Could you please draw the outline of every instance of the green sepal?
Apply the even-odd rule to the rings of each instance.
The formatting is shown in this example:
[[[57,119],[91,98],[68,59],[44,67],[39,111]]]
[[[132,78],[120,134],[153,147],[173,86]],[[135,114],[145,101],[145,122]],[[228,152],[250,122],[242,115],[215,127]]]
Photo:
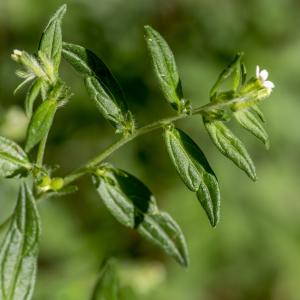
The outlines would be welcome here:
[[[265,144],[266,149],[269,149],[270,146],[269,137],[266,131],[260,122],[257,118],[251,111],[247,110],[241,110],[233,113],[234,116],[237,122],[244,128],[250,132]]]
[[[61,25],[62,19],[65,13],[67,8],[66,3],[59,8],[51,18],[43,33],[41,37],[38,49],[44,53],[53,63],[54,73],[57,74],[60,63],[61,58],[62,42],[62,34]]]
[[[24,171],[31,169],[32,166],[27,155],[21,147],[13,141],[4,137],[0,136],[0,177],[12,177],[20,174]]]
[[[247,151],[244,145],[232,132],[223,122],[219,121],[214,121],[203,118],[204,124],[210,137],[215,145],[223,155],[230,159],[231,161],[241,169],[254,181],[256,181],[256,174],[255,167],[250,156]]]
[[[38,107],[30,121],[27,132],[27,136],[25,148],[25,151],[28,152],[41,141],[43,137],[47,135],[51,127],[53,120],[57,107],[57,101],[52,99],[48,99],[50,100],[46,100]]]
[[[158,80],[161,89],[166,99],[171,105],[174,109],[180,113],[185,112],[190,109],[188,109],[187,105],[190,105],[184,100],[180,77],[179,76],[174,56],[169,46],[163,37],[155,30],[150,26],[146,25],[148,26],[144,26],[145,32],[145,38],[147,45],[152,61],[154,72]]]
[[[0,274],[1,278],[0,285],[0,299],[7,300],[31,300],[34,288],[37,269],[38,243],[41,229],[40,228],[40,220],[35,200],[30,189],[26,184],[22,184],[20,190],[16,207],[13,214],[10,226],[0,248]]]

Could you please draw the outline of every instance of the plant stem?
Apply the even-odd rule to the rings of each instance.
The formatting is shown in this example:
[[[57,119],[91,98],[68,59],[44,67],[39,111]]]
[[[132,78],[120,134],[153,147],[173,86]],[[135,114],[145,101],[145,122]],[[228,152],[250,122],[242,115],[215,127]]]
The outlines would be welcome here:
[[[67,185],[75,181],[75,180],[92,171],[92,169],[98,165],[107,158],[120,148],[134,139],[145,134],[161,128],[173,122],[190,117],[196,115],[202,115],[208,112],[216,109],[220,109],[228,107],[238,102],[245,102],[251,98],[250,93],[246,96],[242,97],[234,98],[226,102],[215,103],[210,103],[192,110],[191,114],[185,114],[164,118],[139,128],[135,130],[133,134],[122,138],[118,141],[114,143],[109,146],[102,152],[96,156],[88,162],[82,167],[74,171],[68,175],[64,179],[64,184]]]

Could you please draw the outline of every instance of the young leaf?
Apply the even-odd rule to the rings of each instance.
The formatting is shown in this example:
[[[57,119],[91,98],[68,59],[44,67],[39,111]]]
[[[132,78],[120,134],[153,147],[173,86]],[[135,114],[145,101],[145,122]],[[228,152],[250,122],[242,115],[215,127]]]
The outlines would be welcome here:
[[[197,192],[197,196],[209,219],[212,226],[216,226],[219,220],[220,200],[220,191],[217,179],[206,158],[199,147],[187,134],[180,130],[175,128],[169,128],[165,130],[164,136],[168,152],[172,162],[181,178],[188,188],[193,191]]]
[[[57,107],[57,101],[50,99],[44,101],[38,108],[34,114],[29,124],[27,132],[27,136],[25,148],[25,151],[28,152],[37,144],[40,142],[43,137],[47,135],[51,127],[53,120]]]
[[[40,232],[40,226],[39,215],[37,210],[36,203],[31,192],[26,184],[22,184],[20,190],[16,207],[13,216],[10,227],[4,239],[0,249],[0,274],[1,278],[0,283],[0,299],[7,300],[30,300],[33,293],[37,268],[38,243]]]
[[[243,53],[238,53],[233,60],[221,73],[218,78],[216,82],[213,86],[210,91],[210,98],[212,98],[217,91],[220,85],[226,80],[233,74],[234,74],[233,81],[233,89],[236,90],[239,85],[241,77],[241,72],[242,72],[240,64],[241,57],[243,56]],[[244,80],[243,78],[244,74],[242,73],[242,80]]]
[[[51,59],[53,63],[55,72],[57,74],[61,58],[62,42],[62,34],[61,25],[62,19],[66,11],[67,7],[65,4],[59,8],[51,18],[42,35],[40,41],[39,45],[39,49]]]
[[[247,110],[243,111],[241,110],[233,113],[234,116],[238,123],[244,128],[250,132],[265,144],[265,147],[268,149],[270,145],[269,140],[268,134],[262,125],[256,117],[251,111]]]
[[[222,121],[209,121],[204,118],[204,124],[213,142],[222,154],[227,157],[235,164],[241,169],[246,172],[246,173],[254,182],[256,179],[256,174],[255,167],[243,143],[232,133],[228,127],[224,125]]]
[[[163,249],[166,253],[172,257],[182,266],[187,267],[188,265],[188,252],[186,242],[183,234],[179,226],[172,218],[168,213],[162,212],[157,212],[153,214],[146,215],[143,221],[138,228],[138,232],[145,237]]]
[[[145,37],[150,55],[151,55],[154,71],[160,85],[160,87],[166,99],[172,106],[176,110],[180,112],[182,111],[182,101],[183,95],[180,77],[179,76],[174,56],[169,46],[162,36],[155,30],[149,26],[145,26]]]
[[[4,137],[0,137],[0,177],[8,177],[12,176],[25,169],[31,169],[31,164],[26,154],[20,146],[14,142]]]
[[[32,116],[33,106],[35,101],[39,94],[41,90],[42,84],[42,80],[40,79],[36,79],[32,84],[30,87],[26,96],[25,103],[25,110],[26,114],[29,118]]]
[[[110,167],[102,170],[102,175],[97,176],[93,176],[93,181],[99,194],[107,208],[116,219],[122,224],[128,227],[137,229],[142,234],[162,248],[166,253],[176,259],[181,265],[187,265],[188,256],[184,237],[179,227],[171,217],[158,211],[154,197],[147,187],[141,182],[133,176],[123,171]]]
[[[114,262],[110,259],[104,266],[97,281],[92,295],[91,300],[119,300],[119,280],[116,273],[116,268]]]

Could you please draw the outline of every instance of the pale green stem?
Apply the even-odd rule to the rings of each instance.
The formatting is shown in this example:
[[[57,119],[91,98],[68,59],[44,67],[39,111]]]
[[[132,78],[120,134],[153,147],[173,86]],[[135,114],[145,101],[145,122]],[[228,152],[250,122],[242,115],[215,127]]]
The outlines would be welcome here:
[[[135,130],[133,134],[122,138],[118,141],[114,143],[109,146],[102,152],[96,156],[88,162],[82,167],[74,171],[69,175],[64,178],[65,186],[73,182],[77,179],[90,172],[98,165],[120,148],[132,140],[149,132],[162,128],[167,125],[176,121],[187,118],[194,115],[200,114],[202,115],[208,112],[216,109],[220,109],[228,107],[238,102],[245,102],[252,98],[250,93],[243,97],[235,98],[230,100],[226,102],[216,103],[210,103],[200,107],[192,110],[191,114],[184,114],[170,117],[159,120],[139,128]]]

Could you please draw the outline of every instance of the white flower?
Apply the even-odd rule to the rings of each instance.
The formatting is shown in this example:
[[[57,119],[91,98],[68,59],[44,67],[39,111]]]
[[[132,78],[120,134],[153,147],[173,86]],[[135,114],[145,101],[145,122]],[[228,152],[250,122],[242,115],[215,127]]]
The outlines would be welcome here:
[[[275,87],[274,83],[268,80],[267,79],[269,75],[268,71],[264,69],[262,70],[260,70],[260,68],[257,64],[256,69],[256,78],[259,80],[263,87],[264,87],[269,91],[267,92],[271,92],[274,87]]]

